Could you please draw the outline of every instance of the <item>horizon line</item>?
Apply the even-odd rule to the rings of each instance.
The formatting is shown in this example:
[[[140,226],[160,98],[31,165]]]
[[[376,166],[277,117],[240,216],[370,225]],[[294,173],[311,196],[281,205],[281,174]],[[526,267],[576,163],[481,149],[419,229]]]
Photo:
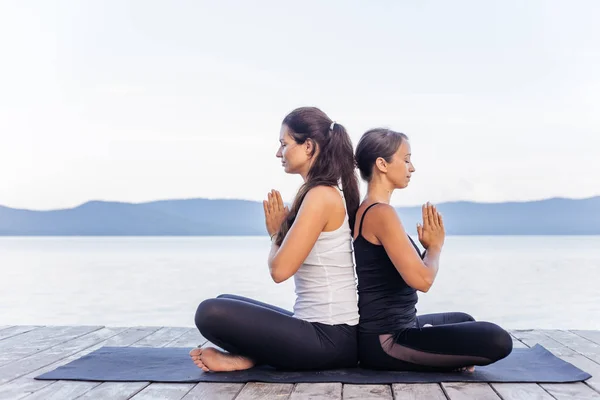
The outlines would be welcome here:
[[[86,201],[75,206],[67,208],[39,209],[23,208],[17,208],[6,206],[0,204],[0,208],[5,208],[19,211],[46,212],[70,210],[78,208],[90,203],[96,202],[121,204],[140,205],[159,202],[172,201],[210,200],[211,201],[241,201],[257,203],[262,203],[262,200],[255,200],[239,198],[230,198],[218,197],[214,198],[206,197],[190,197],[188,198],[168,198],[136,202],[132,202],[113,200],[101,200],[95,199]],[[485,204],[489,205],[500,204],[530,203],[554,200],[588,200],[600,197],[600,194],[596,195],[578,198],[574,197],[563,197],[559,196],[526,200],[490,201],[492,202],[468,200],[454,200],[432,203],[438,205],[452,203],[462,203]],[[421,207],[423,204],[411,205],[391,205],[395,208],[408,208]]]

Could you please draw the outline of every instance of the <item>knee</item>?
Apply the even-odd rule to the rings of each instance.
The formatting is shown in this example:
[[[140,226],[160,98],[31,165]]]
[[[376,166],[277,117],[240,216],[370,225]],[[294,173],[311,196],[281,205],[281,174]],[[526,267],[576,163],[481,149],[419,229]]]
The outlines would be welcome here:
[[[460,320],[464,322],[472,322],[476,321],[471,315],[463,312],[458,312],[456,313],[459,319]]]
[[[212,331],[214,327],[218,327],[220,323],[225,315],[225,311],[222,304],[222,301],[218,299],[207,299],[200,303],[196,311],[195,318],[195,326],[199,329],[200,333],[206,337],[206,333]]]
[[[491,355],[495,362],[508,356],[512,351],[513,347],[513,343],[511,335],[508,332],[497,325],[492,323],[487,323],[489,327],[489,342],[492,350]]]

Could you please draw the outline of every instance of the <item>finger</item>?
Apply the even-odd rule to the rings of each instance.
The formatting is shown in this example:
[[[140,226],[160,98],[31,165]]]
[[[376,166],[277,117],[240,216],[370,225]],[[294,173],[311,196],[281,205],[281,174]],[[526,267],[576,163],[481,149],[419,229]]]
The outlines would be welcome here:
[[[284,210],[287,215],[289,212],[290,211],[288,206],[285,206]]]
[[[428,207],[428,219],[430,227],[430,228],[434,228],[435,227],[434,222],[434,213],[433,208],[431,204],[429,204]]]
[[[445,231],[445,226],[444,228],[443,218],[441,214],[439,214],[440,228],[441,228],[444,233]]]
[[[439,226],[441,229],[443,225],[442,222],[442,218],[441,213],[438,212],[436,216],[437,216],[437,221],[436,221],[438,226]]]
[[[268,198],[267,200],[268,204],[267,204],[269,212],[272,212],[273,210],[273,206],[272,195],[270,191],[268,194]]]
[[[272,200],[275,198],[275,194],[273,193],[273,189],[271,189],[271,191],[269,193],[269,207],[271,207],[271,210],[275,211],[275,202]]]
[[[421,239],[422,239],[422,227],[421,225],[417,223],[417,228],[418,238]]]
[[[277,202],[275,192],[273,189],[270,193],[271,208],[275,213],[277,210]]]
[[[280,192],[276,191],[277,200],[278,206],[279,211],[283,211],[284,210],[284,206],[282,198]]]
[[[433,223],[434,228],[439,229],[438,216],[438,212],[436,207],[434,206],[436,205],[432,205],[432,209]]]
[[[263,203],[263,205],[265,216],[268,216],[269,215],[268,204],[266,200],[264,200]]]
[[[422,213],[423,225],[423,229],[427,229],[426,230],[429,228],[428,209],[427,204],[424,204],[422,207]]]

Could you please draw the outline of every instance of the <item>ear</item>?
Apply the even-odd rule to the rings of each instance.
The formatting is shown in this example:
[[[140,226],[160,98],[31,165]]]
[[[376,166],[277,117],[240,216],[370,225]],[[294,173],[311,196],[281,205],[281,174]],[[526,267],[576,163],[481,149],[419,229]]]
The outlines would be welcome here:
[[[387,166],[388,164],[383,157],[378,157],[375,162],[376,167],[378,168],[380,172],[385,173],[387,173]]]
[[[310,157],[313,153],[315,148],[315,142],[311,139],[306,139],[305,143],[304,143],[306,151],[306,155]]]

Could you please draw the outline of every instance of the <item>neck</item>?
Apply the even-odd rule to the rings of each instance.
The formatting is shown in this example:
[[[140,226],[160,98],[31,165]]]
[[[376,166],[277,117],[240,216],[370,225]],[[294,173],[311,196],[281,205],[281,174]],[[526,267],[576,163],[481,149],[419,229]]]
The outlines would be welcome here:
[[[307,181],[308,173],[308,171],[304,172],[301,172],[300,175],[302,178],[304,183],[308,182]]]
[[[311,164],[309,164],[302,170],[299,173],[302,178],[304,183],[306,183],[308,178],[309,171],[310,171]]]
[[[391,199],[392,194],[394,189],[390,187],[382,182],[369,182],[368,186],[366,198],[374,202],[384,203],[389,204]]]

